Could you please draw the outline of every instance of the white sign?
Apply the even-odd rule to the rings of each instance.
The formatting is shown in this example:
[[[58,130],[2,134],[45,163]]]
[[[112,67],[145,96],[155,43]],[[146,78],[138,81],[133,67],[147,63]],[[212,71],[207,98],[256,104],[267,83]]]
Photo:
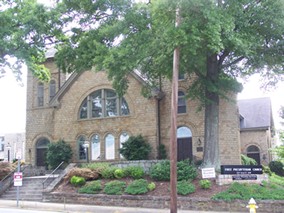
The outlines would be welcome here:
[[[14,186],[22,186],[22,172],[15,172],[14,175]]]
[[[213,168],[203,168],[202,171],[202,178],[215,178],[216,176],[215,169]]]
[[[17,151],[16,155],[16,159],[20,160],[21,158],[21,151]]]

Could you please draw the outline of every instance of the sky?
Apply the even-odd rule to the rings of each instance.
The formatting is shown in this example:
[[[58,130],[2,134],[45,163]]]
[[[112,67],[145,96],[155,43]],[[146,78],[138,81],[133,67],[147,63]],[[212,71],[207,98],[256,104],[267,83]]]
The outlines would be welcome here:
[[[11,72],[7,72],[6,76],[1,78],[0,79],[0,135],[11,133],[20,133],[25,132],[26,105],[26,70],[23,70],[23,79],[22,83],[16,82],[15,78]],[[278,112],[280,108],[280,106],[284,106],[284,82],[281,82],[276,88],[269,91],[265,91],[260,89],[261,85],[258,76],[254,75],[245,83],[243,83],[244,87],[243,91],[238,95],[238,99],[243,99],[265,97],[271,97],[273,115],[275,124],[277,129],[282,128],[279,124],[280,121]]]

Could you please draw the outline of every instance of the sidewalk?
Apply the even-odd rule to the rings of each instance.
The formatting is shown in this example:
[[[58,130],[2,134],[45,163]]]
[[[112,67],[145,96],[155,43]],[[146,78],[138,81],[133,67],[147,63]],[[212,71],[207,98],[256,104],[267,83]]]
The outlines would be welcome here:
[[[1,208],[13,208],[13,209],[17,208],[26,209],[41,210],[53,212],[80,213],[84,212],[85,213],[168,213],[171,211],[168,209],[159,209],[139,208],[117,207],[98,206],[84,205],[67,204],[61,203],[47,203],[43,202],[23,201],[19,201],[19,207],[17,207],[17,201],[15,200],[0,200],[0,211],[1,213]],[[178,213],[210,213],[207,211],[196,211],[182,210],[178,210]],[[219,212],[209,212],[212,213],[221,213]],[[238,213],[236,212],[230,212],[233,213]],[[246,212],[248,211],[243,211]]]

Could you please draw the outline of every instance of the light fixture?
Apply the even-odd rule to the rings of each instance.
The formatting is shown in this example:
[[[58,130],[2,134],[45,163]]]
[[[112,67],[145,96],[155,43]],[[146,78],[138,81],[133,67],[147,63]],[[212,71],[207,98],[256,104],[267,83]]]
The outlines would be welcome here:
[[[197,142],[198,146],[201,146],[202,143],[200,138],[199,137]]]

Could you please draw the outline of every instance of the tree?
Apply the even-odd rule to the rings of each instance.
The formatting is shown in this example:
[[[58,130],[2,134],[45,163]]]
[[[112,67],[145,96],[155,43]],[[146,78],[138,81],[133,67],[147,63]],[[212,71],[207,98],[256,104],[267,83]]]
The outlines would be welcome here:
[[[55,43],[55,34],[59,39],[61,31],[57,30],[59,27],[59,22],[58,15],[60,15],[57,10],[52,10],[41,4],[37,4],[37,0],[2,0],[0,3],[0,60],[0,77],[5,75],[5,70],[10,69],[14,72],[18,80],[21,78],[21,68],[23,64],[26,64],[28,68],[32,71],[35,76],[41,80],[49,80],[49,72],[42,64],[45,60],[45,53],[48,46]]]
[[[81,71],[89,69],[95,65],[97,70],[106,70],[119,94],[123,94],[127,88],[127,76],[133,69],[137,69],[149,79],[154,87],[160,77],[171,78],[173,49],[177,46],[181,47],[180,67],[182,72],[195,77],[192,86],[188,88],[188,92],[191,97],[200,99],[205,107],[205,133],[204,166],[213,166],[219,169],[219,147],[218,143],[219,121],[219,98],[228,98],[227,94],[240,91],[241,87],[235,78],[239,76],[259,72],[271,78],[283,75],[284,56],[283,58],[284,4],[282,0],[244,0],[240,1],[230,0],[221,1],[195,0],[154,0],[147,4],[143,3],[133,3],[129,0],[111,1],[92,1],[71,0],[63,2],[69,14],[76,16],[79,25],[73,25],[71,37],[58,46],[57,61],[60,68],[65,71]],[[181,25],[176,29],[174,25],[176,7],[180,7]]]
[[[51,169],[55,169],[63,160],[65,164],[68,164],[72,157],[72,151],[71,146],[64,141],[62,140],[57,141],[59,142],[54,143],[50,143],[48,146],[46,160],[48,165]]]

